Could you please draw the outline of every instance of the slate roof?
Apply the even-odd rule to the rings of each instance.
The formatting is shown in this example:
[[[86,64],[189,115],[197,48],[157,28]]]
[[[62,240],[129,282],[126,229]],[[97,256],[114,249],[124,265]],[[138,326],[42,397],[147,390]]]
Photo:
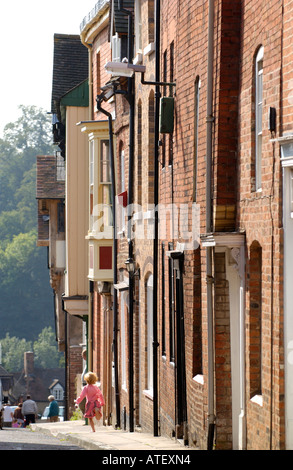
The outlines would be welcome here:
[[[6,371],[2,365],[0,365],[0,378],[12,377],[12,374]]]
[[[4,391],[8,391],[12,386],[13,382],[13,374],[10,373],[6,371],[2,365],[0,365],[0,378],[2,382],[2,386]]]
[[[46,369],[35,368],[33,373],[30,377],[28,394],[29,393],[34,401],[39,402],[46,402],[50,391],[50,386],[56,379],[64,388],[65,384],[65,372],[64,368],[60,368]],[[25,397],[27,393],[27,382],[22,371],[22,373],[15,373],[14,375],[16,384],[13,390],[13,395],[16,399],[22,395]]]
[[[53,70],[52,90],[51,109],[51,113],[59,115],[59,104],[62,97],[69,91],[88,78],[88,50],[81,42],[79,35],[54,34],[54,47]]]

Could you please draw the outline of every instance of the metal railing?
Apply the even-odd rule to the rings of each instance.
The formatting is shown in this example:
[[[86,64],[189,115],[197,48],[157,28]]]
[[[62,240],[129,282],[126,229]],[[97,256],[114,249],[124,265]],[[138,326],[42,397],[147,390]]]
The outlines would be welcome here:
[[[97,15],[104,7],[110,3],[110,1],[108,0],[98,0],[100,1],[96,2],[95,6],[83,20],[81,24],[80,25],[80,32],[82,32],[85,28]]]

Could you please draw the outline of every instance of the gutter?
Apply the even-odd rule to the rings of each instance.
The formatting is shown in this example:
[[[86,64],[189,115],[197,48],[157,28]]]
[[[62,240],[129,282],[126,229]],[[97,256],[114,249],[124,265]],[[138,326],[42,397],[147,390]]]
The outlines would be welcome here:
[[[206,130],[207,134],[206,151],[206,233],[212,233],[212,205],[211,188],[212,180],[211,176],[212,164],[212,144],[213,124],[214,120],[213,115],[213,59],[214,37],[214,0],[209,0],[208,9],[208,47],[207,70],[207,107]],[[212,260],[213,248],[209,246],[206,249],[206,271],[207,293],[207,310],[208,332],[208,426],[207,449],[212,451],[213,447],[215,423],[214,404],[214,336],[213,305],[213,289]]]
[[[65,359],[65,386],[64,403],[65,407],[64,409],[65,413],[64,417],[65,421],[68,420],[68,392],[69,388],[68,377],[69,377],[68,370],[68,332],[67,334],[68,326],[68,313],[64,308],[64,301],[62,297],[62,310],[64,311],[65,317],[64,325],[65,327],[65,349],[64,353]]]
[[[129,157],[128,196],[128,224],[127,222],[128,253],[129,259],[133,259],[133,248],[131,232],[131,213],[129,213],[131,209],[133,201],[133,178],[134,156],[134,78],[128,78],[128,89],[127,98],[129,102]],[[134,433],[134,383],[133,338],[133,314],[134,292],[134,280],[133,276],[129,275],[129,431]],[[128,16],[128,62],[129,64],[133,62],[133,38],[132,23],[133,15],[131,11],[123,8],[123,0],[118,0],[118,10]]]
[[[159,175],[158,171],[159,149],[159,127],[160,95],[160,88],[159,84],[156,84],[155,89],[155,132],[154,139],[155,143],[154,160],[154,196],[155,218],[153,252],[153,336],[153,430],[154,436],[159,436],[158,423],[158,353],[158,331],[157,320],[158,314],[157,310],[158,288],[158,213],[159,189]],[[156,0],[155,9],[155,42],[156,46],[155,59],[155,81],[158,83],[160,79],[160,0]]]
[[[115,201],[116,195],[115,187],[116,189],[115,174],[114,149],[113,140],[113,122],[111,113],[105,110],[101,106],[101,96],[98,96],[97,101],[97,109],[108,117],[109,127],[109,135],[110,157],[111,166],[112,186],[111,184],[112,192],[112,198],[113,204],[112,208],[113,220],[113,254],[114,258],[113,275],[113,281],[114,285],[113,294],[113,343],[114,365],[115,396],[116,408],[116,429],[120,427],[120,405],[118,373],[118,327],[117,296],[117,289],[114,288],[118,281],[117,268],[117,235],[116,205]]]
[[[89,96],[89,120],[92,120],[93,116],[93,76],[92,65],[93,67],[92,54],[93,45],[91,42],[93,38],[93,29],[97,23],[96,28],[100,28],[102,24],[98,24],[98,21],[101,20],[101,22],[108,20],[107,17],[104,21],[102,17],[109,8],[109,0],[99,0],[95,5],[95,6],[90,12],[83,20],[80,26],[80,36],[82,44],[88,49],[88,60]],[[97,34],[97,31],[94,32]]]
[[[81,36],[81,41],[84,46],[88,49],[88,69],[89,89],[89,120],[92,120],[93,110],[93,86],[92,57],[92,44],[90,44],[86,43],[82,35]]]

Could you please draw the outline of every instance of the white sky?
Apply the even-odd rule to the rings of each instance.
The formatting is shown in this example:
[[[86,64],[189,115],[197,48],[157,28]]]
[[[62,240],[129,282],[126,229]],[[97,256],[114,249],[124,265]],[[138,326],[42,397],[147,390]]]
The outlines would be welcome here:
[[[34,105],[42,108],[50,113],[52,85],[53,53],[53,41],[54,33],[65,34],[80,34],[79,26],[83,19],[95,6],[96,0],[52,0],[48,1],[40,0],[3,0],[0,5],[0,16],[1,20],[0,37],[0,137],[3,135],[3,128],[7,123],[16,121],[19,116],[18,105]]]

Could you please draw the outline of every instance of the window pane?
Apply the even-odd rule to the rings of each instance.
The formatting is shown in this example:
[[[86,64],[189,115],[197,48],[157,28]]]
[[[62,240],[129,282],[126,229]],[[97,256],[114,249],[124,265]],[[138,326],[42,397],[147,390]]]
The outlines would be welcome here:
[[[94,165],[94,143],[92,140],[90,143],[90,185],[92,186],[94,183],[94,169],[93,171]]]
[[[109,142],[108,140],[105,140],[101,141],[101,156],[100,163],[101,161],[100,174],[100,182],[103,183],[110,183],[111,181],[110,163],[109,154]]]
[[[148,390],[153,391],[153,277],[154,276],[150,275],[147,285],[147,368],[148,372],[147,379],[148,383],[147,384]]]
[[[106,226],[113,226],[112,207],[111,186],[112,185],[105,184],[103,185],[102,186],[102,202],[101,200],[103,207],[103,224]]]
[[[263,48],[260,48],[256,59],[255,68],[255,132],[255,177],[256,185],[255,190],[259,190],[261,187],[261,170],[262,148],[262,118],[263,110],[262,112],[263,92]]]

